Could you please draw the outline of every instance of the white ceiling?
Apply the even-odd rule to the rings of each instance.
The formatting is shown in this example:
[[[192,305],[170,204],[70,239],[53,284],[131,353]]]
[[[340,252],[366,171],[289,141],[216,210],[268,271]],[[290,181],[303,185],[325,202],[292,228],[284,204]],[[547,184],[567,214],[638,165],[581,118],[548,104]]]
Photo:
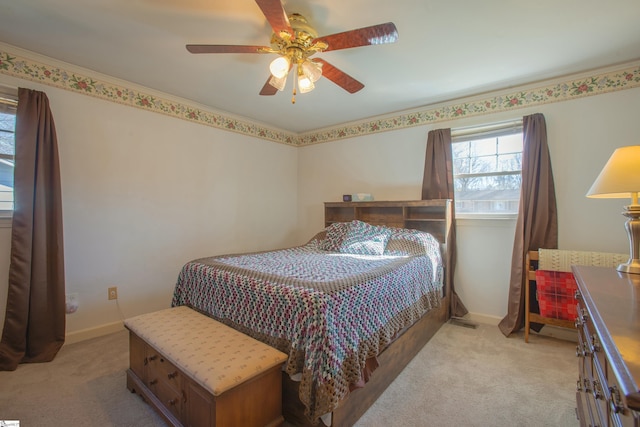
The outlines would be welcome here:
[[[283,0],[285,11],[304,15],[321,36],[391,21],[396,25],[399,35],[398,43],[327,52],[318,55],[364,84],[366,88],[351,95],[325,78],[318,81],[313,92],[296,96],[296,105],[291,104],[291,81],[284,91],[272,96],[257,95],[269,76],[268,64],[275,56],[268,54],[189,54],[185,44],[221,44],[268,45],[272,30],[254,0],[0,0],[0,41],[208,106],[213,109],[293,132],[305,132],[499,89],[640,59],[640,0],[395,0]]]

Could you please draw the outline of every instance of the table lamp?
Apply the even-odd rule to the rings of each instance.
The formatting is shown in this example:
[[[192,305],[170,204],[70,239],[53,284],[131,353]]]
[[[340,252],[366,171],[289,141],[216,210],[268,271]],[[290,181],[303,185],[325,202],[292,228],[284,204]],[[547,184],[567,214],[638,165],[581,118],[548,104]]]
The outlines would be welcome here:
[[[639,246],[640,240],[640,206],[638,202],[638,192],[640,192],[640,145],[621,147],[616,149],[587,193],[587,197],[594,198],[631,198],[631,204],[624,207],[623,215],[628,218],[625,224],[630,244],[630,257],[627,263],[620,264],[616,269],[621,272],[636,274],[640,274]]]

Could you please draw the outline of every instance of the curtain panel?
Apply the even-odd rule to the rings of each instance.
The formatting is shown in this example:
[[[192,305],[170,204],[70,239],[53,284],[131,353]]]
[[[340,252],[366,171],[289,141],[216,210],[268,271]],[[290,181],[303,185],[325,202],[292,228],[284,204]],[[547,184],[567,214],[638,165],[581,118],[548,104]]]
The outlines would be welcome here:
[[[46,94],[32,90],[20,88],[18,92],[18,105],[16,114],[14,192],[15,206],[13,216],[7,306],[0,348],[0,370],[15,370],[19,363],[51,361],[65,341],[65,289],[61,189],[57,143],[54,121]]]
[[[541,248],[555,249],[558,245],[558,229],[556,196],[550,156],[547,141],[546,123],[543,115],[539,113],[523,117],[523,131],[522,182],[518,215],[512,256],[508,302],[508,312],[498,325],[505,337],[521,329],[524,325],[525,291],[526,270],[525,261],[527,252]]]
[[[451,290],[450,311],[452,316],[461,317],[468,313],[468,311],[455,291],[454,282],[454,275],[457,257],[456,250],[456,236],[455,203],[453,180],[453,169],[451,139],[451,128],[428,131],[427,145],[422,190],[422,199],[451,199],[453,212],[452,227],[447,247],[447,257],[445,261],[445,279]]]

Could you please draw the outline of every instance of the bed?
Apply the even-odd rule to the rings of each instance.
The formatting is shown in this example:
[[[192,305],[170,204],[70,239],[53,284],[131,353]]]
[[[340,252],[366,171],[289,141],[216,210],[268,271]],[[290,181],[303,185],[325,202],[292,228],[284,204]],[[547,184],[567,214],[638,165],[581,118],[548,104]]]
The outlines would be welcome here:
[[[445,279],[446,245],[432,234],[420,230],[384,225],[398,221],[385,221],[385,215],[377,215],[375,223],[361,221],[355,211],[351,220],[332,222],[302,246],[265,252],[216,256],[198,259],[184,265],[177,280],[172,305],[187,305],[284,352],[289,356],[283,370],[283,413],[288,422],[297,425],[352,425],[382,392],[448,317],[448,292]]]

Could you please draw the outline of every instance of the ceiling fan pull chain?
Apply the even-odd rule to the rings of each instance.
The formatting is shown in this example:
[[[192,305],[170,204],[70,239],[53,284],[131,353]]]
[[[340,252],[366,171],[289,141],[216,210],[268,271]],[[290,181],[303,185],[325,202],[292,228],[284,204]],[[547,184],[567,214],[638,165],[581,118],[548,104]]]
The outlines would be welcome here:
[[[293,85],[292,100],[291,99],[292,104],[295,104],[296,88],[296,82],[297,80],[294,75],[293,81]]]

